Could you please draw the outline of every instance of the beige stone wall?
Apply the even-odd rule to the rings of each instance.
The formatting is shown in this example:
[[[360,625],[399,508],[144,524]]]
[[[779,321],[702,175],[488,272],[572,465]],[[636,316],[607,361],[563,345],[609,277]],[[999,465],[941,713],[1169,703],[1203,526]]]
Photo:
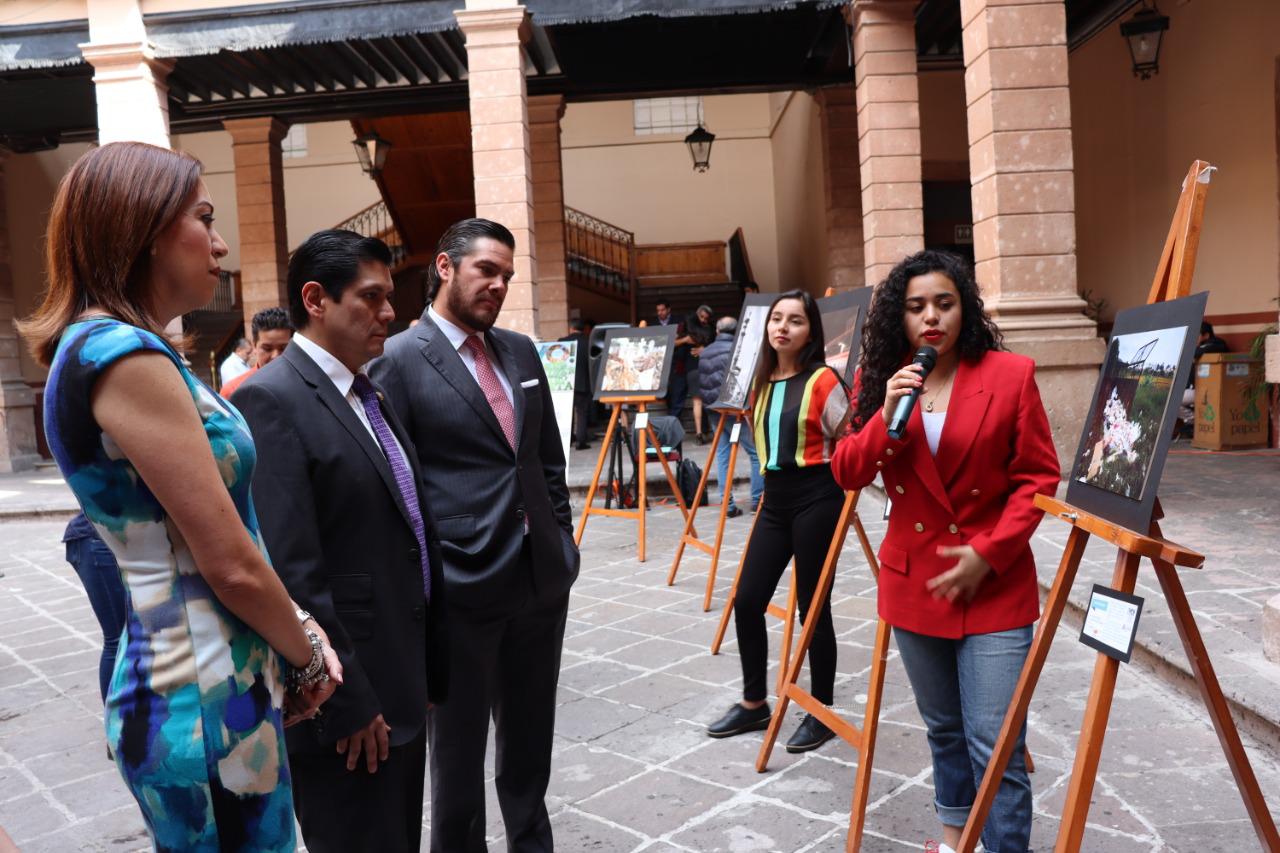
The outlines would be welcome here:
[[[71,164],[90,147],[86,144],[68,144],[47,152],[10,156],[5,171],[4,198],[0,200],[7,205],[8,225],[10,234],[16,317],[27,316],[40,303],[45,288],[44,239],[48,213],[59,181]],[[46,371],[34,362],[23,347],[20,353],[23,378],[29,381],[43,381]]]
[[[1280,54],[1280,5],[1271,0],[1233,0],[1229,12],[1216,3],[1161,4],[1161,11],[1172,19],[1161,50],[1159,74],[1146,82],[1136,79],[1117,24],[1069,55],[1074,139],[1079,285],[1108,299],[1107,315],[1145,301],[1183,177],[1193,159],[1204,159],[1218,167],[1209,192],[1194,287],[1210,292],[1208,314],[1275,311],[1279,277],[1280,235],[1277,223],[1276,59]]]
[[[348,122],[325,122],[307,125],[308,152],[306,157],[283,159],[288,243],[291,251],[314,231],[330,227],[380,199],[376,184],[361,171],[350,142],[355,136]],[[224,131],[174,136],[173,145],[200,158],[205,165],[205,179],[216,206],[217,226],[231,251],[223,264],[226,269],[239,270],[239,231],[230,134]]]
[[[787,92],[771,96],[775,127],[771,138],[778,256],[778,290],[801,288],[821,296],[827,285],[827,232],[823,203],[823,166],[821,140],[821,120],[818,105],[812,96],[803,92]]]
[[[568,104],[562,126],[562,152],[565,204],[634,232],[639,243],[727,240],[738,226],[743,228],[755,276],[764,290],[776,290],[779,283],[778,237],[773,181],[770,96],[764,95],[706,96],[703,106],[707,128],[716,135],[708,173],[695,174],[683,135],[635,136],[631,100]]]
[[[0,27],[15,26],[61,21],[87,19],[87,0],[3,0],[0,4]]]

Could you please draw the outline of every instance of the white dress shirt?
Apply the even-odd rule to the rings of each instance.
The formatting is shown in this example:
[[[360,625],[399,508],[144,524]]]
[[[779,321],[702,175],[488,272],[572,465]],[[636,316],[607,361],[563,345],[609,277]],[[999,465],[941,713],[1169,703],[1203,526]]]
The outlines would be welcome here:
[[[251,365],[241,358],[238,353],[234,352],[224,360],[220,366],[219,371],[221,382],[224,385],[251,369]]]
[[[344,365],[326,350],[300,332],[296,332],[292,339],[320,368],[330,380],[338,392],[348,403],[376,445],[381,449],[381,445],[370,423],[362,401],[353,389],[355,375]],[[401,444],[392,431],[391,436],[405,466],[411,470]]]
[[[459,355],[472,377],[478,381],[474,353],[464,344],[470,334],[445,318],[434,310],[434,304],[428,308],[428,316],[445,335]],[[514,408],[514,400],[511,386],[506,375],[486,338],[482,334],[480,338],[484,345],[487,354],[505,394]]]

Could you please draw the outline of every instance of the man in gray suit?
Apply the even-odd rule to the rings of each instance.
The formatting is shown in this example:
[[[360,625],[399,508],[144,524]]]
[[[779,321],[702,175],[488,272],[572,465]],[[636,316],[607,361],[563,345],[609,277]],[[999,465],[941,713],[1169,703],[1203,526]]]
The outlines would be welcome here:
[[[544,798],[549,780],[556,692],[570,586],[577,576],[579,557],[573,538],[564,458],[547,381],[532,340],[523,335],[494,327],[513,275],[514,236],[504,226],[484,219],[467,219],[452,225],[441,238],[430,274],[431,303],[418,325],[392,338],[368,371],[383,387],[416,448],[442,545],[452,679],[451,701],[428,711],[431,776],[431,850],[446,853],[485,851],[484,760],[490,715],[496,722],[497,794],[511,851],[552,851],[552,833]]]

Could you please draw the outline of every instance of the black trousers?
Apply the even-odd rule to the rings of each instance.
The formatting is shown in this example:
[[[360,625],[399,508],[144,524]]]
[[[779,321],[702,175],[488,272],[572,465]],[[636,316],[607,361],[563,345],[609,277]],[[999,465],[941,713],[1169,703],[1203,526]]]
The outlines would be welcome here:
[[[767,642],[766,609],[793,556],[797,566],[799,614],[806,617],[843,504],[843,493],[832,478],[828,465],[766,473],[763,508],[752,533],[734,604],[735,623],[744,682],[743,699],[755,702],[767,698]],[[829,602],[823,603],[808,654],[812,695],[825,704],[832,705],[836,662],[836,644]]]
[[[575,392],[573,402],[573,421],[572,426],[574,443],[585,444],[589,442],[590,411],[592,403],[592,396],[588,393],[579,393]]]
[[[316,753],[294,753],[289,756],[295,810],[308,851],[314,853],[419,853],[421,839],[427,734],[424,728],[412,741],[390,748],[388,760],[379,762],[376,773],[368,774],[363,755],[354,771],[346,770],[346,755],[327,750]]]
[[[431,852],[436,853],[481,853],[485,850],[485,758],[490,716],[496,725],[496,788],[509,850],[529,853],[554,850],[551,827],[544,799],[550,776],[557,686],[568,605],[567,593],[552,602],[538,602],[529,584],[527,596],[514,606],[473,611],[451,608],[448,614],[451,683],[448,701],[428,711],[431,779]],[[528,577],[528,565],[521,565],[522,577]],[[529,558],[527,547],[521,564]]]

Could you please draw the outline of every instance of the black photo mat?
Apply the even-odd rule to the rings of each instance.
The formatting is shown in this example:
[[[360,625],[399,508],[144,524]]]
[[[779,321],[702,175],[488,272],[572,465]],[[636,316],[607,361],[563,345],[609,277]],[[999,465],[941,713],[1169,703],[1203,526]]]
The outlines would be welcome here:
[[[1203,293],[1118,312],[1075,456],[1068,463],[1067,503],[1143,535],[1148,532],[1156,495],[1171,441],[1177,410],[1191,370],[1200,325],[1209,294]]]
[[[748,407],[750,391],[763,342],[769,307],[777,294],[747,294],[740,312],[728,369],[720,393],[711,408],[721,410],[742,410]]]
[[[874,287],[861,287],[816,300],[822,320],[825,343],[825,361],[834,369],[844,382],[847,388],[851,388],[860,352],[863,325],[871,304]]]
[[[672,324],[665,326],[611,328],[607,330],[603,344],[594,397],[597,401],[620,397],[652,396],[660,398],[666,396],[673,363],[677,326]]]

